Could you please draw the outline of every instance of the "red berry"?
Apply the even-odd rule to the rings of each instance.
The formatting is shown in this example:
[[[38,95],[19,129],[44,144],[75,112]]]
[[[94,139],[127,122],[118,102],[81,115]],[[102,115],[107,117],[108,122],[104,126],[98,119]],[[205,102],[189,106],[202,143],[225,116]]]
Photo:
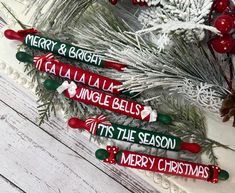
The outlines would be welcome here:
[[[139,5],[142,6],[146,6],[148,4],[145,2],[139,2]]]
[[[233,24],[234,22],[232,17],[228,15],[221,15],[223,16],[219,16],[215,21],[215,27],[223,34],[229,33],[232,29],[233,28]]]
[[[133,5],[137,5],[144,6],[148,4],[144,1],[136,0],[132,0]]]
[[[230,0],[216,0],[214,9],[218,12],[221,13],[228,7],[229,7],[230,3]]]
[[[139,1],[137,0],[132,0],[132,3],[135,4],[139,4]]]
[[[233,28],[235,28],[235,6],[231,6],[225,10],[224,13],[225,15],[229,15],[233,20]]]
[[[109,0],[110,3],[114,5],[117,4],[118,0]]]
[[[223,36],[216,36],[213,40],[212,38],[211,44],[215,51],[219,53],[223,53],[230,52],[232,49],[234,45],[234,40],[231,35],[225,35]]]
[[[132,0],[132,4],[135,5],[139,4],[138,3],[138,1],[136,0]]]

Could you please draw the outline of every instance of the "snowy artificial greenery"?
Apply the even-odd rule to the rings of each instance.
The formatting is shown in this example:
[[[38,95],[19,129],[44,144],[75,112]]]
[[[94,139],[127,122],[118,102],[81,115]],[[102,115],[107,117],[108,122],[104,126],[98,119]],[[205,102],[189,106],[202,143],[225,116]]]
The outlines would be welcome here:
[[[138,17],[138,19],[144,27],[144,29],[140,31],[142,33],[151,32],[163,34],[170,34],[168,35],[176,34],[177,36],[181,36],[184,40],[189,41],[201,40],[204,38],[205,34],[204,30],[210,30],[218,34],[218,31],[213,27],[205,25],[205,21],[210,11],[211,6],[213,2],[212,0],[160,0],[160,6],[155,6],[141,11]]]
[[[156,6],[162,1],[160,0],[145,0],[145,1],[148,5],[149,6]]]
[[[185,79],[182,85],[178,88],[178,92],[181,94],[183,94],[184,98],[188,99],[189,100],[196,105],[199,105],[205,109],[206,109],[212,112],[218,113],[218,110],[221,108],[223,100],[223,96],[222,93],[217,92],[215,88],[212,84],[202,83],[201,83],[198,85],[193,84],[189,79]]]
[[[34,13],[32,18],[32,22],[36,24],[38,28],[48,30],[57,31],[61,31],[64,27],[69,26],[75,26],[83,12],[94,2],[97,0],[78,0],[80,1],[72,0],[30,0],[28,6],[27,13],[31,11],[32,10],[34,10]],[[36,5],[36,11],[34,9]]]
[[[193,41],[202,40],[205,35],[205,30],[211,31],[214,33],[219,33],[215,27],[205,25],[205,21],[212,5],[212,0],[201,0],[197,1],[193,0],[145,0],[150,7],[143,7],[133,6],[131,1],[123,0],[119,0],[117,6],[120,10],[124,9],[133,15],[138,19],[135,23],[139,23],[140,28],[133,31],[140,35],[147,34],[154,39],[151,42],[156,44],[159,52],[171,45],[169,42],[173,39],[172,35],[180,36],[186,41]],[[33,15],[32,21],[39,29],[43,29],[49,31],[57,32],[66,30],[67,26],[73,28],[78,26],[81,22],[80,17],[86,10],[92,6],[94,8],[99,7],[98,4],[105,6],[108,4],[108,0],[82,0],[78,1],[68,0],[56,0],[54,1],[40,0],[29,1],[28,11],[32,10],[36,6],[37,10]],[[121,17],[128,22],[129,18]],[[116,17],[123,16],[119,13]],[[154,37],[152,37],[152,33],[154,33]]]
[[[179,36],[172,36],[173,40],[169,40],[167,34],[164,38],[166,43],[171,44],[170,48],[159,53],[159,48],[156,44],[157,41],[161,42],[153,32],[151,35],[139,36],[134,33],[140,29],[140,26],[131,26],[138,18],[129,14],[129,20],[123,20],[122,18],[116,19],[118,14],[112,7],[108,7],[109,12],[105,11],[101,8],[100,10],[96,8],[96,12],[93,13],[93,17],[87,17],[82,25],[76,28],[70,28],[68,31],[69,36],[72,36],[73,42],[88,48],[113,60],[119,61],[128,65],[128,67],[122,74],[118,74],[112,71],[106,71],[104,74],[124,82],[120,89],[126,89],[134,93],[150,92],[153,96],[157,96],[159,90],[166,90],[171,94],[179,94],[184,97],[191,103],[202,107],[203,109],[218,113],[223,99],[229,92],[227,89],[227,83],[224,78],[226,69],[229,61],[226,59],[217,59],[211,54],[206,44],[201,42],[186,42]],[[123,15],[128,14],[124,8],[122,11]],[[92,8],[87,14],[89,15],[93,10]],[[108,13],[109,17],[105,17]]]

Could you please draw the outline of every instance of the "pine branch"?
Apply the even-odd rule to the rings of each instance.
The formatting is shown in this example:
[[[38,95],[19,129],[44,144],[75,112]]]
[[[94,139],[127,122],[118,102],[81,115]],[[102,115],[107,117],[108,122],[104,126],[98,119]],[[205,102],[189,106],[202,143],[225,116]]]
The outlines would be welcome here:
[[[204,37],[204,33],[203,29],[210,30],[218,34],[218,31],[213,27],[204,25],[205,20],[207,17],[211,7],[213,0],[203,0],[199,1],[191,0],[187,0],[177,1],[167,0],[165,1],[161,1],[161,7],[154,7],[142,11],[139,16],[139,20],[145,28],[144,30],[150,31],[154,33],[163,33],[176,34],[181,36],[184,40],[189,42],[193,41],[202,40]]]
[[[214,148],[218,148],[219,147],[233,151],[235,151],[235,150],[226,145],[223,144],[211,139],[207,137],[207,132],[205,124],[205,117],[203,116],[203,112],[195,107],[184,103],[186,102],[181,99],[170,98],[166,98],[161,101],[164,103],[164,109],[166,108],[172,111],[172,115],[174,118],[174,124],[170,127],[168,131],[172,134],[182,138],[184,140],[189,141],[193,141],[200,144],[202,148],[201,154],[206,152],[206,154],[210,160],[211,163],[215,163],[217,162],[217,158],[214,153]]]
[[[208,157],[209,159],[211,164],[219,165],[218,164],[217,159],[218,161],[218,159],[215,154],[213,149],[213,145],[212,144],[208,144],[210,145],[204,147],[203,150],[204,148],[204,152]]]
[[[120,30],[113,26],[113,15],[110,11],[110,15],[107,19],[105,9],[102,8],[94,13],[94,17],[89,17],[89,25],[85,25],[79,28],[69,32],[74,37],[74,41],[97,52],[105,55],[109,58],[127,64],[129,67],[122,76],[108,71],[105,74],[123,82],[123,84],[120,89],[125,89],[136,93],[146,91],[152,89],[165,89],[172,93],[180,92],[186,98],[193,103],[217,113],[223,97],[229,92],[226,88],[226,83],[223,76],[224,72],[220,66],[220,62],[212,56],[204,45],[193,43],[188,44],[178,37],[173,37],[171,48],[161,53],[155,51],[162,48],[158,42],[156,43],[157,36],[154,35],[141,37],[133,35],[134,31],[130,33],[126,30],[132,30],[130,26],[126,25],[123,21],[115,20],[115,26],[121,26]],[[191,86],[190,91],[186,86],[186,81],[190,82]],[[190,95],[191,90],[194,93],[194,96]],[[192,98],[197,95],[200,98]],[[202,91],[200,94],[197,90]]]
[[[17,22],[21,27],[22,29],[26,29],[26,25],[23,24],[12,12],[5,4],[1,2],[2,5],[7,11]]]
[[[48,94],[47,98],[43,98],[44,101],[48,101],[46,102],[45,102],[41,105],[38,106],[37,109],[38,107],[39,117],[39,126],[45,122],[46,121],[48,121],[50,116],[51,116],[51,112],[53,112],[56,117],[56,114],[54,101],[56,97],[56,93],[54,92],[50,92],[52,93]],[[38,102],[42,100],[40,98]]]
[[[31,1],[29,6],[28,7],[27,12],[31,11],[32,9],[33,11],[36,6],[36,11],[34,11],[33,18],[33,24],[39,28],[39,29],[43,29],[47,31],[60,31],[65,28],[69,26],[76,26],[81,16],[96,0],[81,0],[77,1],[71,0],[56,0],[52,1],[44,0],[34,0],[36,1]],[[43,13],[40,11],[43,10]]]

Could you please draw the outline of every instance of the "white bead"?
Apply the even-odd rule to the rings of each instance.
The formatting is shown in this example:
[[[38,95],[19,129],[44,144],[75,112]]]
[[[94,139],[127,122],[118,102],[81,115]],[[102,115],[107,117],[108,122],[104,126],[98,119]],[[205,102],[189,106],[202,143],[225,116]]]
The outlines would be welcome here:
[[[20,75],[18,72],[14,72],[13,74],[13,78],[16,79],[17,79],[21,76]]]
[[[6,69],[6,73],[10,75],[13,73],[13,68],[11,67],[7,67]]]
[[[114,146],[115,145],[113,141],[109,140],[107,142],[107,146]],[[117,149],[112,149],[115,150]]]
[[[20,81],[21,84],[24,85],[27,83],[27,79],[25,78],[21,78]]]
[[[0,69],[4,69],[3,70],[6,68],[6,64],[5,63],[1,61],[0,64]]]
[[[156,173],[155,172],[153,178],[155,182],[159,184],[159,182],[160,184],[162,180],[162,176],[160,174]]]
[[[168,189],[170,187],[170,183],[167,179],[163,179],[162,183],[162,187],[166,189]]]

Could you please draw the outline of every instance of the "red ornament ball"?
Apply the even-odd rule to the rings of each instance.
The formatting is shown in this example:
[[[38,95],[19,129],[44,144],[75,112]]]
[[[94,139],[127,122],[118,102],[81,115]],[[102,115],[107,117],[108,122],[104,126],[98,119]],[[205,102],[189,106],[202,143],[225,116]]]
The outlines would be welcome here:
[[[229,8],[230,2],[230,0],[215,0],[216,2],[215,3],[215,7],[214,8],[217,12],[222,13],[228,6]]]
[[[234,22],[232,17],[228,15],[221,15],[223,16],[219,16],[215,21],[215,27],[223,34],[229,33],[232,30]]]
[[[234,45],[234,40],[231,35],[225,35],[223,36],[216,36],[216,37],[212,39],[211,44],[215,51],[219,53],[223,53],[230,52],[232,49]]]

